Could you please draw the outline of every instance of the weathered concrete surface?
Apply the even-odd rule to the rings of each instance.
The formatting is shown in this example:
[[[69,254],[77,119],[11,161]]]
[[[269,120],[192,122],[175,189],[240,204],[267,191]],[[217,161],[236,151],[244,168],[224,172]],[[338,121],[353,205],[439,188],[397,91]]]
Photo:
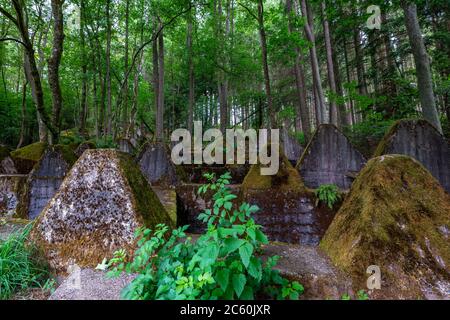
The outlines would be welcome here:
[[[410,156],[422,163],[441,184],[446,191],[450,193],[450,146],[443,136],[429,123],[425,120],[402,120],[395,123],[387,133],[379,145],[374,156],[380,156],[386,154],[401,154]]]
[[[63,182],[60,189],[38,218],[31,234],[36,243],[42,248],[53,268],[57,270],[64,270],[69,265],[75,263],[82,267],[94,267],[105,258],[111,258],[114,251],[122,248],[131,254],[135,242],[134,233],[137,228],[144,226],[154,228],[156,224],[164,223],[172,227],[171,220],[164,208],[137,166],[127,154],[113,150],[87,150],[76,163]]]
[[[292,281],[298,281],[304,286],[305,291],[301,298],[303,300],[321,300],[328,299],[339,300],[345,293],[354,296],[351,279],[334,267],[328,257],[316,246],[306,246],[276,243],[272,243],[264,247],[263,256],[279,256],[280,258],[275,269],[279,270],[281,275]]]
[[[320,125],[304,152],[297,165],[299,171],[306,186],[314,189],[326,184],[334,184],[343,189],[349,189],[353,181],[353,177],[360,171],[367,161],[362,154],[353,147],[346,136],[338,130],[334,125]]]
[[[355,291],[365,287],[367,278],[366,269],[372,265],[380,266],[382,278],[382,290],[374,290],[374,298],[414,299],[421,298],[433,299],[438,298],[450,298],[450,197],[431,174],[417,161],[407,156],[387,155],[369,161],[354,183],[350,192],[322,240],[321,246],[330,257],[335,265],[352,276]]]
[[[13,161],[10,155],[9,149],[1,145],[0,146],[0,175],[7,174],[17,174],[17,170],[16,169]]]
[[[141,151],[137,158],[137,161],[144,175],[151,185],[171,186],[176,185],[179,181],[177,174],[177,170],[171,160],[169,151],[163,143],[152,143],[148,142],[143,146]]]
[[[277,241],[305,245],[318,245],[335,215],[334,211],[330,210],[326,207],[315,207],[314,195],[302,194],[295,192],[277,192],[272,190],[268,191],[248,192],[244,201],[256,205],[261,209],[254,216],[255,222],[263,226],[263,230],[268,236],[271,241]]]
[[[10,237],[11,235],[24,229],[29,222],[29,221],[17,219],[4,218],[0,218],[0,241],[3,241]]]
[[[3,216],[11,217],[16,215],[16,211],[20,200],[23,196],[25,192],[25,188],[28,175],[0,175],[0,217]]]
[[[135,149],[135,148],[129,139],[128,139],[123,138],[118,141],[119,149],[119,151],[130,154],[133,154]]]
[[[44,153],[47,147],[46,143],[37,142],[11,152],[11,157],[13,160],[18,173],[21,174],[29,174],[40,159]]]
[[[105,272],[91,269],[81,269],[80,271],[71,273],[47,300],[121,300],[121,291],[136,277],[131,275],[122,275],[117,278],[108,278]]]
[[[300,158],[304,150],[304,149],[296,139],[290,135],[288,131],[284,128],[280,131],[281,134],[282,146],[286,156],[290,162],[296,164],[297,162]]]
[[[8,156],[1,160],[0,161],[0,174],[16,174],[18,173],[15,167],[14,162],[10,156]]]
[[[24,195],[21,199],[17,212],[19,217],[26,219],[35,219],[41,212],[50,200],[57,192],[64,178],[76,160],[76,157],[69,147],[56,145],[57,146],[49,146],[28,177]]]
[[[171,188],[164,188],[155,186],[151,186],[151,187],[157,196],[167,212],[171,219],[174,225],[177,225],[177,200],[176,193],[175,189]]]

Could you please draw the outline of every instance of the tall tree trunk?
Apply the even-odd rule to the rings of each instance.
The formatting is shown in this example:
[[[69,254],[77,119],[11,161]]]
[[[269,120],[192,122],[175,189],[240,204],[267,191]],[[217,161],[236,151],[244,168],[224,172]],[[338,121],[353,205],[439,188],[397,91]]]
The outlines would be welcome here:
[[[307,140],[309,139],[311,132],[310,116],[306,100],[306,88],[304,72],[302,64],[303,58],[300,49],[296,45],[295,50],[296,54],[294,64],[294,71],[296,83],[296,87],[298,98],[298,103],[296,109],[296,116],[295,127],[297,132],[303,131]],[[292,8],[292,0],[286,0],[286,12],[288,16],[288,30],[290,34],[293,34],[295,31],[292,20],[292,15],[294,14]]]
[[[194,111],[195,95],[195,87],[194,80],[195,82],[194,73],[193,48],[193,31],[192,12],[189,12],[188,16],[187,27],[187,49],[188,53],[189,83],[189,87],[188,110],[188,121],[187,125],[189,132],[193,133],[193,123],[194,119],[193,115]]]
[[[59,78],[59,69],[63,51],[64,33],[63,6],[64,0],[52,0],[51,4],[53,20],[53,45],[52,54],[48,61],[48,80],[52,97],[52,111],[53,113],[52,124],[55,130],[52,134],[52,138],[51,143],[57,143],[59,138],[60,126],[60,116],[62,108],[62,96]]]
[[[361,43],[360,31],[356,26],[354,29],[354,44],[355,54],[356,66],[358,82],[358,90],[360,95],[366,96],[367,94],[367,86],[365,78],[364,63],[363,56],[364,58],[364,53],[362,52]]]
[[[267,44],[265,28],[264,23],[264,11],[263,0],[258,0],[258,20],[260,39],[261,48],[262,54],[262,59],[264,75],[265,83],[265,87],[267,102],[269,117],[269,126],[273,129],[277,127],[275,115],[275,111],[273,105],[273,100],[271,92],[270,74],[269,72],[268,61]]]
[[[85,0],[80,0],[80,23],[79,30],[81,46],[81,57],[82,83],[81,106],[81,111],[79,117],[79,133],[83,136],[87,136],[86,127],[87,115],[88,111],[87,94],[88,79],[87,70],[87,62],[85,38],[85,5]]]
[[[313,26],[313,18],[311,10],[309,10],[308,4],[306,0],[301,0],[301,10],[304,17],[306,17],[307,22],[305,24],[305,33],[309,42],[311,43],[310,52],[311,65],[313,77],[314,86],[316,91],[316,96],[315,103],[317,104],[316,111],[318,113],[316,116],[320,123],[325,123],[325,103],[324,94],[323,90],[317,53],[316,48],[314,31]]]
[[[26,97],[28,81],[24,80],[22,87],[22,93],[21,112],[21,126],[19,140],[18,144],[16,148],[19,149],[23,145],[25,137],[26,123]]]
[[[106,0],[106,19],[107,23],[106,38],[106,71],[105,80],[106,84],[107,104],[107,109],[105,122],[106,126],[106,135],[112,135],[112,108],[111,73],[111,18],[110,14],[111,4],[111,0]]]
[[[38,116],[38,121],[40,119],[47,129],[48,128],[53,135],[57,134],[57,130],[53,127],[51,118],[45,110],[44,101],[44,95],[40,76],[35,57],[35,51],[30,37],[26,15],[24,11],[23,2],[19,0],[11,0],[16,16],[15,18],[4,10],[2,8],[1,13],[4,15],[15,24],[19,32],[25,51],[25,74],[26,74],[31,86],[33,99],[35,104]],[[40,129],[40,140],[46,142],[47,138]]]
[[[432,124],[442,133],[442,129],[441,124],[436,106],[435,98],[433,90],[433,86],[429,59],[423,39],[417,15],[417,7],[415,4],[408,1],[402,1],[402,6],[404,11],[406,27],[415,62],[420,100],[424,117],[427,120]]]
[[[158,64],[159,72],[158,83],[159,81],[158,88],[159,92],[158,97],[158,104],[156,124],[156,135],[157,141],[164,141],[164,103],[165,105],[164,96],[164,92],[165,82],[164,80],[165,74],[164,53],[165,55],[164,44],[164,37],[162,29],[158,38]]]
[[[338,119],[338,113],[336,101],[337,93],[335,77],[334,71],[333,52],[329,23],[326,10],[326,5],[323,0],[321,4],[322,9],[323,21],[324,34],[326,51],[327,55],[327,61],[328,79],[331,93],[333,97],[331,98],[330,105],[329,122],[339,127],[341,125]]]
[[[122,129],[126,136],[128,131],[127,129],[129,120],[128,109],[129,98],[128,93],[129,90],[128,85],[128,78],[127,73],[128,75],[129,61],[129,26],[130,4],[130,0],[126,0],[125,17],[125,49],[124,64],[125,70],[124,89],[123,93],[124,97],[122,117]]]
[[[224,133],[229,124],[229,117],[228,94],[228,87],[227,76],[223,68],[226,68],[226,56],[224,55],[225,49],[226,37],[226,33],[224,30],[222,20],[223,11],[222,4],[222,0],[217,0],[217,10],[216,15],[217,23],[216,36],[218,40],[219,45],[218,54],[218,62],[223,64],[222,68],[219,68],[218,73],[218,95],[220,114],[220,127],[222,132]]]

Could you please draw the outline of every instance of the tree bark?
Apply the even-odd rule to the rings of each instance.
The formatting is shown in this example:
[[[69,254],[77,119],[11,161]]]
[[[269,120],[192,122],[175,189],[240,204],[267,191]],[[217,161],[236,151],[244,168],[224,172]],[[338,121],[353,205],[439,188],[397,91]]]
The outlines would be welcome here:
[[[187,49],[188,53],[189,83],[189,87],[188,110],[188,121],[187,125],[189,132],[193,132],[194,111],[195,95],[195,86],[193,54],[193,31],[192,12],[188,13],[187,30]]]
[[[417,15],[417,8],[415,4],[408,1],[403,1],[402,6],[404,11],[406,27],[415,62],[419,93],[422,110],[425,119],[435,126],[438,131],[442,133],[442,129],[441,124],[436,106],[435,98],[433,90],[433,86],[429,59],[423,39]]]
[[[80,24],[79,29],[81,48],[81,57],[82,85],[81,104],[81,108],[79,118],[79,132],[81,136],[87,136],[86,127],[87,115],[88,111],[87,96],[88,77],[87,72],[87,62],[85,38],[85,0],[80,0]]]
[[[302,129],[307,140],[309,139],[311,132],[310,116],[306,100],[306,89],[304,72],[302,64],[303,58],[300,49],[296,45],[295,50],[296,54],[294,64],[294,71],[296,83],[296,87],[298,98],[298,103],[296,106],[296,119],[295,124],[296,132],[300,132]],[[291,35],[295,32],[292,21],[292,16],[293,12],[292,7],[292,0],[286,0],[286,12],[288,16],[288,30]]]
[[[156,135],[157,141],[164,141],[164,107],[165,101],[164,92],[165,82],[164,80],[165,74],[164,53],[165,55],[164,44],[164,37],[162,29],[158,38],[158,66],[159,70],[158,75],[159,75],[158,80],[158,88],[159,92],[158,97],[158,104],[156,124]]]
[[[317,114],[316,116],[320,124],[325,122],[325,111],[324,94],[321,80],[320,71],[317,53],[316,48],[314,31],[312,22],[313,20],[312,12],[309,10],[308,5],[306,0],[301,0],[301,10],[303,15],[307,21],[304,28],[308,40],[311,44],[310,51],[311,66],[313,77],[313,81],[316,92],[316,96],[315,103],[317,104],[316,109]]]
[[[264,71],[265,87],[267,102],[269,117],[269,125],[271,129],[275,129],[277,127],[275,115],[275,111],[273,105],[273,100],[271,92],[270,73],[269,74],[268,59],[267,46],[266,33],[264,23],[264,11],[263,0],[258,0],[258,20],[260,39],[262,55],[263,71]]]
[[[321,4],[322,9],[324,33],[327,61],[328,79],[331,93],[333,97],[331,98],[330,103],[329,122],[339,127],[341,125],[338,119],[338,113],[336,101],[337,93],[335,76],[334,72],[333,53],[332,43],[331,38],[329,24],[326,11],[326,5],[323,0]]]
[[[64,34],[63,7],[64,0],[52,0],[51,4],[53,20],[53,45],[52,54],[48,61],[48,80],[52,97],[52,108],[53,114],[52,123],[55,130],[52,134],[52,139],[51,143],[57,143],[59,138],[60,126],[60,116],[63,102],[59,78],[59,71],[63,50]]]
[[[106,71],[105,80],[106,84],[107,104],[107,109],[105,122],[106,131],[106,135],[112,135],[112,102],[111,79],[111,18],[110,16],[111,0],[106,0],[106,19],[107,23],[106,38]]]

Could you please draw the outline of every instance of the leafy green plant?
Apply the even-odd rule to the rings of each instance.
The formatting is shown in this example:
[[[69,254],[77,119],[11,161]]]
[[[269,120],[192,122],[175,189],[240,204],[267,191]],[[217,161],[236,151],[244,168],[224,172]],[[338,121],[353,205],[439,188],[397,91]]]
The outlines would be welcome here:
[[[368,295],[364,290],[361,290],[357,292],[357,299],[362,301],[369,300],[369,296]]]
[[[39,257],[36,250],[32,246],[27,244],[28,236],[32,225],[28,225],[23,231],[11,235],[8,239],[3,242],[0,241],[0,299],[8,299],[16,292],[32,288],[43,288],[47,282],[49,274],[47,267]]]
[[[369,297],[367,293],[363,290],[359,290],[356,295],[356,299],[360,301],[370,300],[369,299]],[[341,296],[341,300],[352,300],[352,297],[347,293]]]
[[[334,205],[341,200],[341,196],[339,192],[339,188],[335,185],[321,185],[315,192],[317,199],[316,205],[318,205],[320,201],[321,202],[325,204],[331,209],[333,209]]]
[[[227,173],[216,180],[215,175],[205,175],[209,183],[199,188],[199,193],[203,194],[211,190],[215,191],[213,208],[207,210],[199,215],[199,219],[207,224],[207,232],[194,241],[186,235],[187,226],[174,230],[169,235],[169,228],[164,225],[158,225],[155,230],[141,229],[137,232],[137,249],[131,262],[126,263],[123,252],[117,252],[109,264],[114,268],[108,273],[112,276],[116,276],[123,272],[139,274],[124,290],[121,295],[126,299],[174,299],[178,300],[189,299],[252,299],[256,297],[268,297],[280,299],[297,299],[303,291],[303,287],[297,282],[290,282],[282,277],[274,268],[279,257],[269,257],[265,263],[260,256],[262,245],[268,243],[267,237],[251,217],[260,208],[244,203],[238,206],[233,202],[237,198],[228,187],[231,176]]]

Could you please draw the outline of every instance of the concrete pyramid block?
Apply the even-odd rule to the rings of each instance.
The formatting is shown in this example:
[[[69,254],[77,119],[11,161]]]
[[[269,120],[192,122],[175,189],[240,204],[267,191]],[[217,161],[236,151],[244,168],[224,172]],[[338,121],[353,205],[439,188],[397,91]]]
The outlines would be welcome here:
[[[299,171],[306,186],[314,189],[326,184],[334,184],[343,189],[349,189],[356,175],[366,163],[365,157],[357,150],[352,145],[346,136],[333,125],[324,124],[319,126],[305,150],[297,165]]]
[[[445,139],[430,123],[425,120],[400,120],[394,124],[385,136],[379,145],[374,156],[379,156],[387,154],[401,154],[410,156],[422,163],[441,184],[446,191],[450,193],[450,147],[448,143]]]
[[[142,148],[137,158],[137,162],[143,173],[151,185],[169,186],[176,185],[179,181],[177,174],[177,170],[171,159],[169,150],[164,143],[153,143],[147,142]]]
[[[130,255],[134,249],[135,240],[134,235],[137,228],[144,227],[153,228],[158,224],[163,223],[171,227],[172,223],[166,211],[137,166],[127,154],[114,150],[86,150],[67,175],[56,195],[49,203],[38,218],[31,235],[35,241],[43,250],[53,268],[64,270],[68,265],[75,263],[81,267],[94,267],[105,258],[109,259],[116,250],[124,248]]]
[[[321,246],[330,257],[335,265],[352,276],[355,290],[366,287],[368,276],[365,272],[369,266],[378,266],[382,279],[380,290],[374,290],[374,298],[389,299],[448,298],[450,287],[450,197],[431,174],[417,161],[409,157],[401,155],[387,155],[370,160],[354,182],[350,192],[322,240]]]

